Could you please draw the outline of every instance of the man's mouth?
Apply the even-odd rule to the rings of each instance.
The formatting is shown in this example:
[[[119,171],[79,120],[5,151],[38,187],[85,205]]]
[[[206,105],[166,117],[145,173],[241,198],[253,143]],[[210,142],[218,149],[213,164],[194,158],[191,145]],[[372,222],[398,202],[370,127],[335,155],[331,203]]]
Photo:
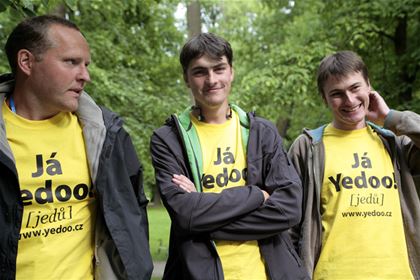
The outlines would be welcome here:
[[[362,103],[360,103],[360,104],[349,108],[345,108],[341,110],[345,112],[347,113],[351,113],[357,111],[362,105]]]
[[[207,88],[205,91],[205,92],[210,93],[218,91],[222,89],[222,87],[215,87],[211,88]]]
[[[78,95],[82,95],[81,94],[83,90],[83,88],[71,88],[70,91],[77,93]]]

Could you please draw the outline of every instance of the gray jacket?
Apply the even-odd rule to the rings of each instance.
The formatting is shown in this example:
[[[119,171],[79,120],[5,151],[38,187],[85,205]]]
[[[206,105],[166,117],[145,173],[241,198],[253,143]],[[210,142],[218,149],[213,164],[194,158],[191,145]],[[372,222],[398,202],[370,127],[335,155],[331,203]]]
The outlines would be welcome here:
[[[420,116],[414,112],[406,111],[402,112],[392,110],[385,120],[385,129],[369,123],[379,135],[390,155],[394,169],[396,182],[398,186],[400,200],[402,211],[404,228],[411,270],[415,279],[420,279],[420,204],[419,200],[420,174]],[[304,190],[303,199],[303,214],[301,223],[291,231],[299,254],[308,272],[312,275],[320,255],[322,244],[322,232],[320,208],[320,193],[323,179],[325,158],[324,147],[322,140],[325,125],[315,130],[305,130],[294,142],[289,150],[289,154],[302,180]]]
[[[95,230],[95,279],[150,279],[153,266],[149,250],[148,239],[148,225],[146,207],[148,201],[144,195],[142,181],[142,167],[139,161],[129,136],[122,126],[122,120],[115,114],[104,108],[98,107],[85,92],[80,96],[79,107],[76,113],[82,126],[91,178],[98,202],[97,219]],[[15,161],[7,140],[3,116],[0,109],[0,258],[0,279],[15,279],[18,240],[23,210]],[[12,89],[14,81],[1,76],[0,91],[0,102],[3,102],[5,97]]]

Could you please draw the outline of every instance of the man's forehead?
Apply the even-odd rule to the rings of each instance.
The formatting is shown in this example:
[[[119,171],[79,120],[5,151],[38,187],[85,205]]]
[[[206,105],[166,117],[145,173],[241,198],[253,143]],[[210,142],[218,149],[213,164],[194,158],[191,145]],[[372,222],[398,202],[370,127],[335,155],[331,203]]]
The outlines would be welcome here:
[[[86,42],[87,45],[87,41],[83,34],[78,30],[64,25],[53,23],[48,28],[46,34],[47,34],[47,38],[53,43],[56,41],[67,41],[67,40],[71,41],[75,39],[78,39]]]
[[[66,50],[67,51],[79,52],[83,51],[89,53],[90,53],[89,45],[86,39],[80,31],[76,29],[69,27],[57,24],[52,24],[48,30],[48,40],[51,45],[50,49],[60,48],[60,51]]]
[[[324,87],[325,92],[329,92],[340,89],[355,85],[355,84],[366,83],[366,82],[361,72],[353,72],[343,75],[331,75],[327,78],[325,82]]]
[[[360,79],[364,80],[364,78],[361,72],[349,72],[351,73],[341,74],[330,74],[326,80],[326,84],[330,84],[341,83],[352,80],[360,80]]]
[[[207,54],[203,54],[203,55],[192,60],[189,65],[188,69],[200,68],[204,67],[205,68],[209,68],[214,67],[219,65],[228,64],[228,61],[226,56],[225,55],[221,57],[218,58],[212,57]]]

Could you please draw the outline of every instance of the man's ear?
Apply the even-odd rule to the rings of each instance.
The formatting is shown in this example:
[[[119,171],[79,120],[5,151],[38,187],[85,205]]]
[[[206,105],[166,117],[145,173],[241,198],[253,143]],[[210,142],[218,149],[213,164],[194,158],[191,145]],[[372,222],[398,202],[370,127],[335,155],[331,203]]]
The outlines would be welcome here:
[[[35,62],[35,58],[33,55],[29,50],[25,49],[22,49],[18,51],[17,56],[17,68],[21,70],[24,73],[29,76],[31,73],[33,66],[34,60]]]

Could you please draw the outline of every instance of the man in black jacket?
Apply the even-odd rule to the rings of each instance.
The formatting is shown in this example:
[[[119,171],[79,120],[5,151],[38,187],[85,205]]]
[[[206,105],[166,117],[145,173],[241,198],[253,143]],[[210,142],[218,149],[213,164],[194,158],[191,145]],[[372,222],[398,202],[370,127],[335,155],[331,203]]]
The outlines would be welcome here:
[[[90,77],[87,68],[91,60],[88,43],[77,27],[71,22],[55,16],[39,16],[21,22],[11,33],[5,47],[12,73],[0,77],[0,97],[2,101],[0,126],[0,279],[149,279],[153,268],[148,245],[148,225],[146,211],[147,200],[143,192],[142,179],[142,169],[129,136],[122,126],[122,120],[112,112],[98,106],[83,90]]]
[[[192,38],[182,49],[180,59],[184,73],[184,79],[194,98],[196,104],[179,115],[173,115],[164,126],[155,131],[151,140],[151,154],[156,173],[156,179],[163,202],[172,220],[169,254],[163,279],[301,279],[306,277],[286,231],[298,222],[301,216],[301,183],[282,146],[282,141],[274,125],[265,120],[246,113],[228,101],[234,75],[232,65],[232,52],[229,42],[209,32]]]

